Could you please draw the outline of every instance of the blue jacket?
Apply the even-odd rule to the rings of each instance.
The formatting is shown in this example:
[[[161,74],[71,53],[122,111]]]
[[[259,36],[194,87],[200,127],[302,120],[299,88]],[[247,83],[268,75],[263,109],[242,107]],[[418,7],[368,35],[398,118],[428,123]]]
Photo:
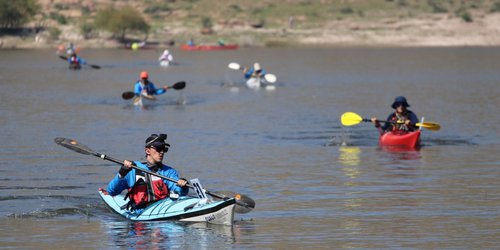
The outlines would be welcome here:
[[[71,64],[77,64],[82,65],[86,64],[86,61],[82,58],[78,56],[75,56],[77,57],[73,59],[73,58],[71,55],[68,59],[68,63]]]
[[[411,124],[409,128],[409,131],[413,131],[416,129],[415,124],[419,122],[419,120],[415,113],[409,110],[406,110],[406,116],[405,114],[406,119],[410,120],[411,122]],[[385,123],[385,124],[381,126],[382,130],[385,131],[392,129],[393,124],[389,123]],[[386,120],[387,121],[397,121],[396,113],[395,112],[391,114],[390,114]]]
[[[120,178],[118,172],[113,179],[109,182],[107,189],[108,193],[113,196],[120,194],[122,191],[133,187],[136,181],[136,172],[137,170],[133,168],[124,178]],[[179,180],[179,177],[177,171],[171,167],[163,164],[162,168],[157,171],[156,173],[170,178],[175,180]],[[163,179],[164,182],[167,186],[170,192],[172,192],[185,196],[189,192],[189,188],[187,186],[182,188],[176,185],[176,183]],[[151,170],[145,164],[137,161],[133,162],[139,167],[147,170]]]
[[[246,73],[245,71],[245,76],[244,74],[245,79],[249,79],[252,75],[254,72],[255,71],[253,67],[251,67]],[[261,74],[263,75],[267,74],[266,73],[265,69],[261,69]]]
[[[166,90],[162,88],[158,89],[155,86],[153,82],[149,81],[148,80],[148,84],[146,86],[146,90],[149,96],[150,95],[158,95],[163,94],[167,91]],[[134,92],[136,95],[140,95],[143,89],[143,86],[140,80],[136,82],[134,88]]]

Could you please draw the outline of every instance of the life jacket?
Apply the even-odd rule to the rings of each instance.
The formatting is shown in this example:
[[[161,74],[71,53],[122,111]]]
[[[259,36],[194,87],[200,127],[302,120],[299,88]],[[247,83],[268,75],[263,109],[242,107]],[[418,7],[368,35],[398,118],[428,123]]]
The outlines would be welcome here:
[[[72,65],[73,64],[79,65],[79,62],[77,57],[75,56],[71,56],[70,60]]]
[[[141,209],[146,207],[149,203],[166,198],[169,194],[168,188],[161,178],[154,176],[148,174],[140,170],[136,170],[136,181],[133,187],[129,189],[129,190],[124,199],[130,198],[127,205],[127,209],[132,210]]]
[[[398,113],[394,113],[394,114],[390,120],[389,122],[391,122],[392,126],[392,130],[393,132],[400,131],[410,131],[410,130],[406,124],[397,121],[402,121],[409,120],[408,113],[407,113],[400,115],[396,114]]]
[[[153,88],[153,84],[151,82],[147,81],[148,84],[146,85],[140,80],[137,81],[140,83],[140,84],[142,91],[140,92],[144,91],[149,95],[153,95],[155,94],[155,90]]]

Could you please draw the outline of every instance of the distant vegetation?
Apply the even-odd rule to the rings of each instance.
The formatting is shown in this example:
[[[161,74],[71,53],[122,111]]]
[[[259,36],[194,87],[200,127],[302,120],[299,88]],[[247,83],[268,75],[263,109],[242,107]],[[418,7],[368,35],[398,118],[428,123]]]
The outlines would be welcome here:
[[[40,10],[40,6],[36,0],[0,0],[0,28],[16,28],[21,26],[25,24],[31,20]]]
[[[278,31],[320,29],[327,27],[333,22],[342,21],[357,23],[368,23],[388,19],[395,21],[407,18],[420,18],[433,19],[433,15],[443,14],[460,19],[465,22],[475,22],[474,18],[492,13],[500,12],[500,0],[321,0],[233,0],[229,1],[209,0],[103,0],[96,1],[68,0],[53,0],[48,3],[35,0],[0,0],[0,28],[9,28],[27,25],[31,27],[40,25],[47,30],[65,30],[61,26],[71,26],[86,39],[98,37],[101,33],[94,32],[98,30],[109,31],[115,39],[123,41],[131,37],[143,40],[149,37],[167,39],[166,36],[175,36],[175,39],[199,38],[208,37],[210,41],[218,37],[218,32],[227,34],[245,26],[243,36],[251,33],[259,39],[263,36],[276,33],[261,33],[257,29],[273,29]],[[51,37],[57,37],[58,33],[53,31]],[[177,33],[168,33],[175,29]]]
[[[117,10],[113,8],[104,9],[99,11],[96,16],[95,21],[95,27],[99,29],[107,30],[113,33],[114,37],[124,41],[126,36],[127,32],[132,31],[136,31],[141,32],[147,35],[150,27],[148,23],[144,19],[139,12],[130,6],[127,6]]]

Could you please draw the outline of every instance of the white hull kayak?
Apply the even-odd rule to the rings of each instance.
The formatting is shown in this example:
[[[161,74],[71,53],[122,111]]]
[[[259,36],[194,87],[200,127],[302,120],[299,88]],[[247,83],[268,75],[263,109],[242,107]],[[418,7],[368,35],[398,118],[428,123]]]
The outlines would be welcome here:
[[[160,60],[160,66],[165,67],[167,67],[171,65],[172,63],[170,61],[166,60],[162,60],[161,62]]]
[[[246,82],[247,87],[251,89],[259,89],[264,88],[267,90],[274,90],[277,88],[273,85],[271,85],[264,79],[263,78],[251,77]]]
[[[142,95],[140,96],[138,96],[134,97],[133,102],[134,106],[141,106],[139,107],[146,106],[150,106],[155,104],[156,102],[156,98],[152,97],[146,97]]]
[[[226,200],[205,202],[200,198],[184,196],[174,200],[169,198],[157,201],[149,205],[145,208],[139,211],[130,211],[125,208],[129,200],[124,198],[123,194],[115,196],[111,196],[100,190],[99,192],[100,196],[109,208],[114,212],[132,221],[146,221],[169,220],[173,220],[185,222],[204,222],[213,224],[232,225],[234,220],[235,199],[231,198]]]

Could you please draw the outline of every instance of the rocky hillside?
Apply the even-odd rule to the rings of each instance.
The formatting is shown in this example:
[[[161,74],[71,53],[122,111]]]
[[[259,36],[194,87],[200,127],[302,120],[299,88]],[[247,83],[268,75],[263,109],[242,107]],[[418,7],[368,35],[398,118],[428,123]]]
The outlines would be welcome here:
[[[124,45],[112,37],[110,33],[96,28],[94,22],[97,13],[106,8],[119,9],[129,5],[137,10],[150,26],[149,33],[127,33],[127,40],[147,41],[150,45],[171,45],[184,43],[191,37],[198,43],[213,44],[222,37],[229,43],[251,46],[500,46],[500,0],[478,0],[474,1],[452,0],[445,1],[435,0],[257,0],[250,1],[242,0],[221,1],[216,0],[38,0],[41,10],[25,28],[25,32],[10,34],[0,34],[0,47],[7,48],[55,47],[59,44],[72,42],[82,47],[120,47]]]

